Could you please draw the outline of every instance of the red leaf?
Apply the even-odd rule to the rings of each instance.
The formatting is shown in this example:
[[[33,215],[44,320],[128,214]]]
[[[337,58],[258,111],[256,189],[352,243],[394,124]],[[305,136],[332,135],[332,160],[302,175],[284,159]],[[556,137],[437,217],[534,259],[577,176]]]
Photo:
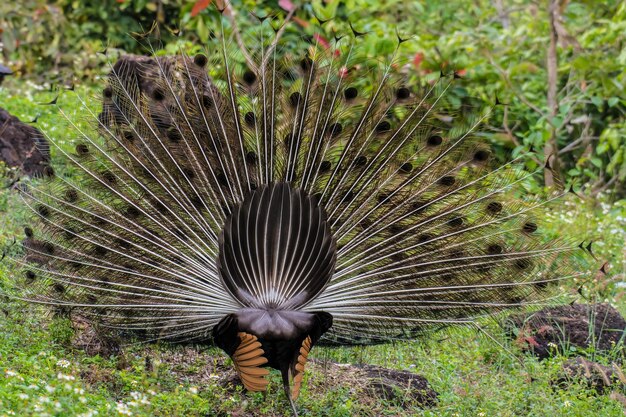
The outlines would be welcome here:
[[[465,76],[467,72],[467,70],[465,69],[461,69],[456,71],[456,74],[460,76]]]
[[[424,54],[421,52],[419,52],[415,54],[413,61],[413,63],[415,67],[419,67],[421,64],[424,58]]]
[[[313,37],[316,42],[326,49],[330,47],[330,45],[327,39],[317,33],[313,35]]]
[[[291,11],[295,8],[294,7],[293,3],[289,0],[279,0],[278,3],[279,6],[286,11]]]
[[[197,0],[193,6],[191,12],[191,16],[194,17],[199,14],[202,10],[206,9],[211,3],[212,0]]]
[[[293,16],[292,20],[294,21],[303,28],[307,28],[310,25],[309,22],[296,16]]]
[[[540,345],[533,336],[527,336],[529,337],[524,337],[523,340],[534,347],[540,347]]]

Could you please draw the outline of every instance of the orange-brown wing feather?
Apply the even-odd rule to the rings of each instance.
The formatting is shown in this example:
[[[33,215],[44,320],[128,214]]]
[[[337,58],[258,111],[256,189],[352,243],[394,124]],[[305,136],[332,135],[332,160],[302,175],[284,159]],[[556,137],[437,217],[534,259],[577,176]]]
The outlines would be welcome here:
[[[234,363],[243,384],[248,391],[258,392],[266,390],[268,382],[265,377],[269,374],[269,370],[261,367],[269,361],[264,356],[264,350],[260,347],[262,346],[256,336],[243,332],[237,334],[241,341],[233,356]]]
[[[295,366],[295,373],[293,381],[292,394],[292,399],[295,400],[297,399],[299,395],[304,374],[305,366],[307,361],[308,355],[311,349],[312,345],[312,341],[310,336],[307,336],[304,340],[300,349],[300,353],[297,359]]]

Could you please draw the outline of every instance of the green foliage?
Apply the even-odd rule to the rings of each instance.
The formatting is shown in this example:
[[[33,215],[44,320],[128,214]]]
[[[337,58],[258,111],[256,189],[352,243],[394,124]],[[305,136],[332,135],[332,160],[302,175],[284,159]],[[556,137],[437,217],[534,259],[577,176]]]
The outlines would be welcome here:
[[[538,169],[545,159],[544,146],[552,135],[556,138],[560,150],[561,174],[567,183],[585,187],[592,196],[603,190],[614,191],[618,197],[625,197],[626,167],[626,95],[626,53],[623,48],[626,30],[626,3],[616,0],[559,2],[567,6],[560,11],[560,35],[557,47],[558,64],[557,73],[558,106],[553,118],[547,101],[548,79],[546,60],[550,30],[548,3],[534,3],[527,0],[439,2],[368,1],[363,0],[325,1],[317,0],[309,3],[241,0],[232,2],[235,13],[226,13],[225,25],[231,25],[233,15],[243,38],[249,38],[258,26],[248,10],[260,16],[274,15],[276,28],[282,23],[288,11],[295,7],[293,22],[285,33],[287,49],[301,50],[301,37],[319,35],[330,41],[335,33],[351,33],[350,24],[357,31],[370,33],[363,38],[368,56],[386,59],[395,51],[397,35],[407,39],[396,56],[409,62],[399,69],[413,83],[436,76],[441,71],[456,70],[467,79],[453,95],[461,106],[472,96],[493,104],[495,97],[508,104],[506,112],[500,107],[495,109],[487,137],[494,145],[503,161],[533,149],[526,158],[529,170]],[[0,4],[0,32],[4,61],[20,72],[43,78],[47,81],[69,84],[74,76],[92,81],[106,69],[104,56],[97,53],[106,46],[130,53],[148,53],[132,35],[151,30],[154,21],[160,26],[150,33],[160,39],[161,53],[177,53],[182,44],[187,51],[198,50],[211,41],[219,13],[212,1],[160,0],[108,0],[101,2],[82,0],[25,0],[17,8],[14,1]],[[533,183],[533,191],[541,191],[542,183]],[[329,21],[320,28],[317,18]]]

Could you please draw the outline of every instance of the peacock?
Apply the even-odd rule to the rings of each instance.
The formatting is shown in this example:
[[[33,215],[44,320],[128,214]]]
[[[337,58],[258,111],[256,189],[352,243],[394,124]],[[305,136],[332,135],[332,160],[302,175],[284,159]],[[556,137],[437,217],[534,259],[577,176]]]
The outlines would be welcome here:
[[[19,297],[74,312],[112,330],[129,331],[146,340],[193,341],[217,346],[230,356],[246,390],[266,391],[270,367],[279,371],[294,414],[308,358],[314,345],[363,345],[415,339],[443,326],[473,324],[478,318],[545,300],[554,284],[578,275],[573,262],[580,247],[566,238],[542,235],[542,211],[563,192],[541,199],[527,196],[524,185],[531,176],[549,166],[526,170],[523,155],[501,165],[484,135],[485,122],[502,103],[490,105],[455,94],[463,78],[451,70],[413,83],[404,61],[401,36],[389,56],[371,58],[361,42],[370,35],[353,30],[349,35],[303,39],[301,48],[282,41],[282,31],[260,18],[247,60],[224,24],[217,23],[212,43],[197,53],[172,56],[123,57],[110,65],[99,113],[82,97],[84,123],[62,109],[63,97],[54,101],[67,124],[61,138],[48,137],[72,170],[72,175],[56,175],[51,167],[36,185],[19,187],[24,200],[36,219],[24,229],[24,255],[14,258]],[[72,140],[73,150],[58,142]]]

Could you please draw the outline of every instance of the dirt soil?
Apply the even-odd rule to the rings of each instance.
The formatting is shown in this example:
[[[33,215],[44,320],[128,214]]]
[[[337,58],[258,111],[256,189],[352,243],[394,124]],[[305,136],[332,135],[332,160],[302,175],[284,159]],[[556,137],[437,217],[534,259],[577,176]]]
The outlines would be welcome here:
[[[597,351],[608,351],[612,349],[623,347],[623,341],[626,330],[626,321],[617,310],[608,304],[577,304],[546,308],[530,314],[522,314],[510,316],[507,321],[506,326],[509,335],[516,340],[524,350],[531,352],[541,358],[545,358],[566,350],[571,346],[579,348],[593,348]]]
[[[39,130],[29,125],[22,122],[16,117],[11,115],[4,109],[0,108],[0,160],[4,161],[7,166],[16,167],[24,174],[31,176],[49,175],[53,174],[52,169],[49,165],[50,158],[49,149],[47,142]]]

